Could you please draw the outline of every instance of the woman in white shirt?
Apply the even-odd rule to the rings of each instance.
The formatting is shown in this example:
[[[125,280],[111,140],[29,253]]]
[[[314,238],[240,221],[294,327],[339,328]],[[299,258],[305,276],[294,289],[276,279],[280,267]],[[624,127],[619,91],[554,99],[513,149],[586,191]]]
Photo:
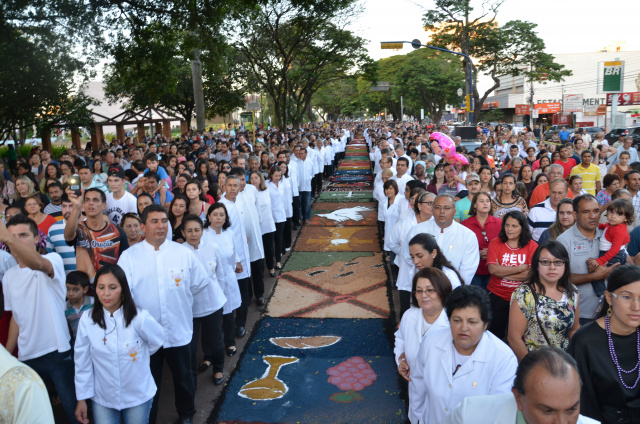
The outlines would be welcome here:
[[[491,303],[485,290],[477,286],[463,285],[453,290],[444,305],[451,328],[435,328],[428,332],[421,343],[410,377],[413,383],[412,410],[422,423],[439,423],[466,397],[511,393],[514,378],[517,367],[517,360],[512,350],[492,333],[487,330],[491,318]]]
[[[288,173],[288,165],[284,162],[280,161],[277,165],[281,170],[282,175],[280,188],[283,189],[283,200],[286,217],[286,221],[283,233],[283,249],[281,253],[283,255],[290,250],[292,242],[292,237],[293,197],[292,183]]]
[[[276,226],[272,213],[272,209],[270,193],[263,176],[260,171],[252,171],[249,177],[249,181],[257,190],[257,206],[262,219],[260,223],[265,257],[266,265],[271,277],[275,277],[274,258],[274,241]]]
[[[164,335],[162,327],[146,310],[136,308],[124,271],[117,265],[111,264],[101,267],[95,277],[96,295],[93,308],[82,316],[79,322],[75,346],[75,387],[78,401],[75,414],[78,421],[84,424],[89,423],[86,399],[92,399],[93,420],[96,424],[118,422],[122,419],[125,424],[148,423],[153,399],[157,389],[150,370],[150,356],[164,344]]]
[[[428,332],[432,329],[449,327],[449,323],[444,310],[444,304],[452,290],[451,283],[444,273],[436,268],[423,268],[413,277],[411,307],[403,315],[398,329],[395,334],[395,346],[394,351],[399,374],[409,382],[409,409],[408,413],[411,423],[417,423],[419,419],[412,407],[413,385],[411,378],[411,370],[415,363],[416,357],[422,341]]]
[[[379,234],[383,235],[384,233],[385,216],[386,206],[386,202],[387,198],[384,192],[384,185],[387,181],[393,177],[393,173],[390,169],[386,169],[381,171],[381,182],[374,183],[374,189],[373,194],[374,198],[378,201],[378,224]]]
[[[210,283],[205,290],[193,298],[193,336],[191,344],[192,365],[194,380],[198,381],[195,373],[196,355],[200,330],[202,329],[202,348],[204,355],[203,361],[198,367],[198,371],[203,372],[213,364],[213,381],[216,386],[223,383],[224,352],[223,329],[223,306],[227,300],[220,286],[220,282],[224,277],[222,270],[218,247],[214,240],[202,241],[204,227],[201,219],[193,214],[188,214],[183,219],[184,226],[185,246],[194,252],[209,275]]]
[[[219,257],[220,261],[218,267],[220,269],[221,275],[218,281],[227,300],[223,307],[223,336],[227,354],[231,357],[236,354],[235,335],[236,331],[235,324],[234,311],[241,305],[241,294],[235,274],[243,271],[242,263],[237,253],[239,247],[235,245],[234,231],[230,229],[231,225],[226,207],[223,203],[217,202],[209,207],[202,241],[206,244],[214,242],[218,248]]]
[[[284,185],[281,181],[282,173],[280,167],[273,165],[269,171],[269,180],[267,183],[271,202],[272,214],[276,227],[274,237],[276,269],[281,269],[281,258],[283,250],[283,236],[287,219],[284,205],[285,201],[285,190]],[[276,270],[270,269],[271,272]]]
[[[398,186],[395,180],[389,180],[384,183],[384,192],[386,196],[385,205],[386,206],[385,213],[385,229],[384,233],[385,239],[384,246],[384,250],[388,252],[390,251],[387,241],[390,234],[399,217],[398,205],[400,198]],[[391,251],[391,260],[393,261],[395,254]]]

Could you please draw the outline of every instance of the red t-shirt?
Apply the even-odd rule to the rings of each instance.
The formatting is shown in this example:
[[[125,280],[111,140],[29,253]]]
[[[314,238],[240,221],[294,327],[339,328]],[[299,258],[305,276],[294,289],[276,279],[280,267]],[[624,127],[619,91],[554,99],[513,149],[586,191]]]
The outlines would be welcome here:
[[[531,264],[531,259],[539,244],[532,240],[522,248],[513,249],[499,238],[494,238],[489,244],[487,255],[487,264],[495,264],[503,266],[518,266],[524,264]],[[505,300],[510,302],[513,291],[523,282],[509,280],[491,275],[487,289],[491,292]]]
[[[563,178],[567,178],[570,174],[571,173],[571,169],[576,166],[576,161],[572,158],[568,158],[566,163],[562,162],[562,160],[560,159],[553,163],[558,164],[562,166],[564,171],[563,172]]]

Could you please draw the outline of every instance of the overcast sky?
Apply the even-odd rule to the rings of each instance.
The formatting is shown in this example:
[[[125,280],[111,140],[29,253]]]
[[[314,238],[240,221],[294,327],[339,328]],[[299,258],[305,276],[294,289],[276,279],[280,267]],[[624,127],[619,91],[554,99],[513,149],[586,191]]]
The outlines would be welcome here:
[[[606,46],[617,40],[623,40],[627,42],[625,50],[629,51],[640,50],[640,36],[637,29],[637,17],[640,12],[640,0],[535,0],[506,0],[499,10],[497,19],[500,25],[512,20],[524,20],[536,23],[539,36],[544,40],[549,53],[570,53],[593,52]],[[353,30],[362,37],[369,40],[368,48],[370,56],[375,60],[393,55],[409,53],[411,47],[407,45],[402,51],[380,50],[380,41],[412,40],[418,38],[424,45],[428,42],[422,23],[422,14],[434,5],[433,0],[420,0],[416,1],[404,0],[363,0],[364,13],[353,26]],[[472,5],[481,3],[474,0]]]

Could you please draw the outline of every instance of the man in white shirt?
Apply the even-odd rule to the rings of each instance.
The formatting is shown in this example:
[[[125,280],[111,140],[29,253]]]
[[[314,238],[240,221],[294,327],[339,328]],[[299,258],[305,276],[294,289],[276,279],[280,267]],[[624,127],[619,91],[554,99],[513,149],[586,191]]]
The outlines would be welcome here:
[[[111,192],[106,194],[107,202],[106,213],[112,223],[116,225],[119,225],[123,215],[127,213],[137,213],[137,204],[135,196],[125,191],[125,174],[123,169],[119,166],[115,167],[111,167],[108,172],[108,177],[107,181]]]
[[[580,404],[581,384],[576,362],[570,355],[559,349],[545,346],[531,352],[519,363],[511,392],[492,395],[467,397],[453,409],[444,419],[441,424],[470,424],[481,423],[504,424],[531,424],[559,422],[570,424],[598,424],[595,420],[580,415]]]
[[[302,224],[304,225],[310,218],[310,205],[312,190],[311,183],[314,176],[314,164],[312,159],[307,157],[307,149],[302,147],[299,151],[299,159],[298,163],[299,173],[299,187],[301,210]]]
[[[241,306],[235,310],[236,338],[242,338],[247,333],[245,328],[248,309],[251,299],[251,269],[250,260],[251,256],[248,244],[247,228],[241,214],[237,200],[241,184],[239,177],[232,175],[228,175],[225,185],[225,192],[219,201],[226,207],[229,218],[231,224],[230,228],[233,232],[235,245],[237,250],[236,253],[242,265],[242,272],[235,274],[240,291],[242,300]]]
[[[416,235],[420,233],[426,233],[434,236],[443,254],[460,274],[464,284],[469,284],[476,272],[480,259],[478,241],[474,232],[454,221],[456,211],[454,198],[446,193],[436,196],[433,207],[433,219],[424,222],[413,226],[401,244],[401,257],[412,270],[414,266],[409,251],[409,242]]]
[[[405,187],[407,183],[413,179],[408,173],[409,168],[410,164],[409,160],[405,157],[400,157],[397,161],[396,166],[396,170],[397,174],[393,178],[397,183],[400,196],[404,196]]]
[[[261,227],[262,218],[256,205],[258,204],[257,198],[258,194],[257,189],[251,184],[247,184],[244,169],[233,167],[229,174],[237,176],[240,184],[240,191],[236,199],[236,205],[241,216],[246,230],[248,241],[250,260],[252,287],[253,295],[256,299],[258,306],[265,306],[264,293],[264,283],[263,279],[264,269],[264,250]]]
[[[191,351],[190,344],[193,334],[193,298],[205,289],[210,281],[207,273],[194,253],[180,244],[167,240],[168,218],[166,209],[160,205],[152,204],[143,211],[141,218],[141,227],[146,239],[121,254],[118,263],[126,274],[136,305],[148,311],[163,328],[165,339],[164,346],[150,357],[150,367],[158,390],[155,395],[149,419],[152,424],[156,422],[158,405],[164,361],[166,359],[172,374],[176,407],[181,424],[191,424],[195,409],[195,383],[192,377]]]
[[[66,294],[66,277],[62,259],[56,252],[42,256],[37,252],[38,228],[34,221],[24,215],[20,214],[12,218],[6,226],[0,220],[0,241],[8,246],[17,264],[6,271],[3,277],[4,309],[12,312],[12,327],[19,327],[19,335],[10,331],[7,343],[7,350],[12,351],[19,345],[19,360],[29,366],[44,380],[52,383],[61,399],[69,423],[77,423],[75,417],[76,399],[74,381],[74,370],[69,329],[64,315]]]

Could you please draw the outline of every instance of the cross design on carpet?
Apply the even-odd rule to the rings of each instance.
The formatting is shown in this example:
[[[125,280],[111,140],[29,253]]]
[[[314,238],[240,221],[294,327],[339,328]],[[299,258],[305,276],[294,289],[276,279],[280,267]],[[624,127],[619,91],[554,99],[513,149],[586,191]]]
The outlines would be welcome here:
[[[327,299],[288,313],[281,317],[300,317],[310,312],[314,311],[334,305],[338,303],[346,303],[361,308],[378,315],[382,318],[387,318],[389,312],[369,304],[357,299],[357,297],[371,292],[385,286],[387,283],[383,281],[373,285],[345,294],[323,288],[304,280],[295,277],[288,274],[280,275],[280,279],[284,279],[294,284],[323,295],[327,297]]]

